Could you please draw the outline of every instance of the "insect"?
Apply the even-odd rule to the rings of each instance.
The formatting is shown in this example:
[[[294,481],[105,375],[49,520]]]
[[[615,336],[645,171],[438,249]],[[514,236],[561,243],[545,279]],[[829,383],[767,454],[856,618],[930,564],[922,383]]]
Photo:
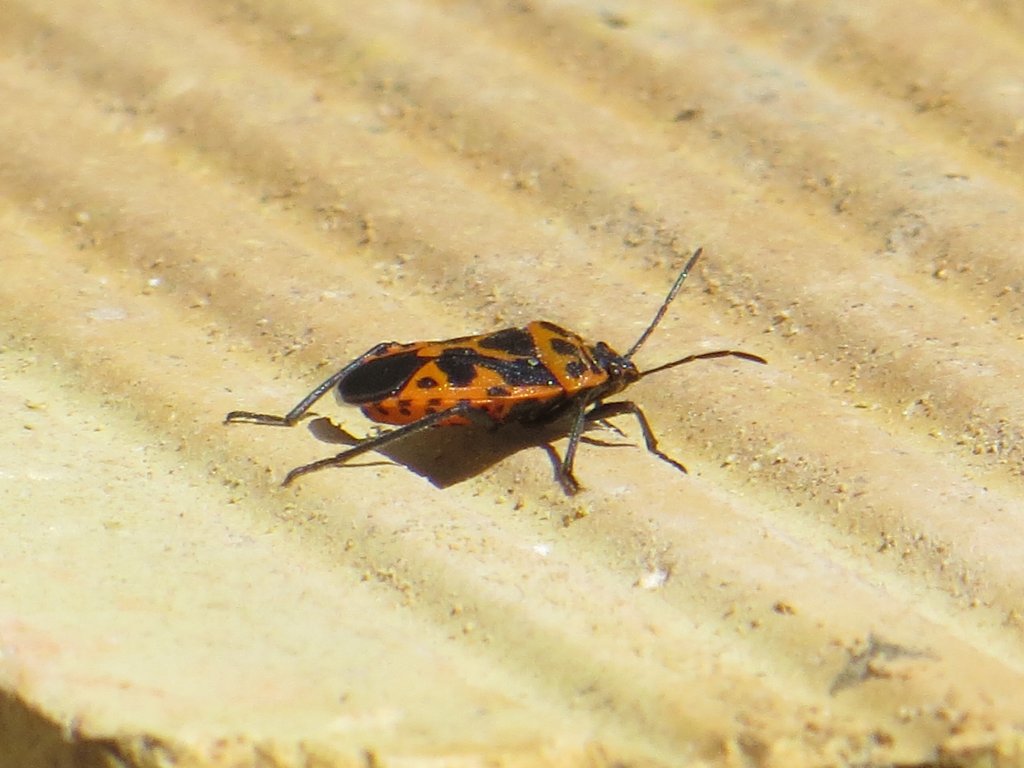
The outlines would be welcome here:
[[[660,323],[703,250],[698,248],[687,262],[647,328],[625,354],[619,354],[603,341],[590,345],[578,335],[547,321],[534,321],[522,327],[445,340],[407,343],[389,342],[376,345],[327,378],[284,416],[238,411],[227,413],[225,423],[243,422],[279,426],[293,426],[309,412],[312,405],[333,388],[341,402],[358,406],[370,420],[399,427],[364,438],[339,454],[291,469],[281,484],[288,485],[300,476],[331,466],[339,466],[364,453],[376,450],[433,427],[474,424],[498,426],[513,422],[538,426],[566,418],[569,426],[567,448],[556,468],[556,477],[566,495],[574,495],[580,488],[573,471],[577,449],[587,424],[629,414],[636,417],[648,451],[685,474],[686,466],[661,451],[643,410],[634,402],[605,400],[646,376],[694,361],[731,356],[762,364],[767,361],[757,355],[732,349],[692,354],[644,371],[639,371],[632,359]]]

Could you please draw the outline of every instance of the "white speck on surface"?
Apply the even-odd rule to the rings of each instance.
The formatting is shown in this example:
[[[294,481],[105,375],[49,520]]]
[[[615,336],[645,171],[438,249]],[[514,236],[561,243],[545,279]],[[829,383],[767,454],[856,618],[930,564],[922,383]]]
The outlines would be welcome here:
[[[662,568],[658,568],[647,572],[638,579],[637,585],[644,589],[653,590],[660,588],[666,583],[669,577],[669,570]]]
[[[108,306],[104,307],[98,307],[87,312],[87,317],[92,320],[103,321],[118,321],[126,319],[128,315],[127,311],[122,308],[113,306]]]

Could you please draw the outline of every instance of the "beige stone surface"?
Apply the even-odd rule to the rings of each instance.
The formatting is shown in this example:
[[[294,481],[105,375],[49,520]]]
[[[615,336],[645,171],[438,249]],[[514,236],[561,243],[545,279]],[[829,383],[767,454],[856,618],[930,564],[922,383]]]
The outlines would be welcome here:
[[[1009,3],[867,2],[486,2],[11,0],[0,5],[0,405],[0,766],[620,766],[1023,765],[1024,749],[1024,13]],[[710,348],[742,348],[769,358],[768,367],[722,359],[647,378],[633,388],[667,451],[690,466],[686,477],[650,456],[630,419],[578,453],[579,496],[562,496],[541,442],[565,448],[564,433],[435,431],[391,453],[277,486],[289,468],[338,451],[321,421],[287,430],[220,423],[229,409],[284,412],[330,372],[379,341],[443,338],[546,318],[623,350],[638,336],[689,253],[702,244],[707,254],[638,361],[643,367]],[[317,410],[354,435],[373,428],[356,410],[324,401]]]

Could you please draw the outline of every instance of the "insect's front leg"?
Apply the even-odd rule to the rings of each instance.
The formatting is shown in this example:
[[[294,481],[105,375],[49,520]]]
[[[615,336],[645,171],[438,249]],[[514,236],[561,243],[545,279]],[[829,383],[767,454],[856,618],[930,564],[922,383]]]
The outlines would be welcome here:
[[[556,478],[566,495],[573,496],[579,491],[580,487],[573,473],[573,467],[577,448],[584,430],[586,418],[586,403],[582,401],[571,409],[571,422],[568,442],[565,454],[561,462],[556,468]]]
[[[644,413],[637,404],[631,401],[618,401],[620,402],[601,403],[594,406],[585,416],[586,421],[599,421],[620,415],[631,414],[636,417],[641,429],[645,442],[648,451],[683,473],[688,474],[687,468],[683,464],[669,456],[659,449],[657,440]]]
[[[243,411],[232,411],[225,416],[224,423],[236,423],[240,422],[261,424],[277,426],[292,426],[296,423],[308,412],[312,405],[327,393],[351,372],[368,358],[377,356],[390,346],[389,343],[381,343],[372,348],[330,376],[302,399],[296,406],[283,416]]]

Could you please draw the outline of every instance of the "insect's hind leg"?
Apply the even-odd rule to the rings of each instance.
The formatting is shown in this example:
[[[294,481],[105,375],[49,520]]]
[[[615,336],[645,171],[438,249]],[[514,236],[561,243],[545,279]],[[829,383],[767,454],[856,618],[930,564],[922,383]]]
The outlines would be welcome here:
[[[637,420],[642,432],[647,450],[651,453],[683,473],[688,475],[688,470],[683,464],[669,456],[659,449],[657,440],[644,413],[634,401],[617,401],[597,404],[586,413],[584,418],[587,422],[605,420],[619,415],[632,414]]]
[[[279,426],[292,426],[296,423],[308,412],[312,405],[327,393],[353,370],[364,362],[367,358],[377,356],[388,347],[388,342],[377,345],[347,364],[324,381],[308,394],[284,416],[243,411],[234,411],[227,413],[223,423],[252,423]]]
[[[282,482],[282,486],[287,486],[300,476],[329,467],[343,465],[353,458],[366,452],[378,450],[386,446],[429,428],[442,424],[448,419],[461,416],[475,423],[490,423],[490,419],[485,414],[473,409],[470,403],[459,403],[452,407],[423,417],[413,422],[371,437],[364,438],[350,448],[336,455],[294,468],[286,476]]]

